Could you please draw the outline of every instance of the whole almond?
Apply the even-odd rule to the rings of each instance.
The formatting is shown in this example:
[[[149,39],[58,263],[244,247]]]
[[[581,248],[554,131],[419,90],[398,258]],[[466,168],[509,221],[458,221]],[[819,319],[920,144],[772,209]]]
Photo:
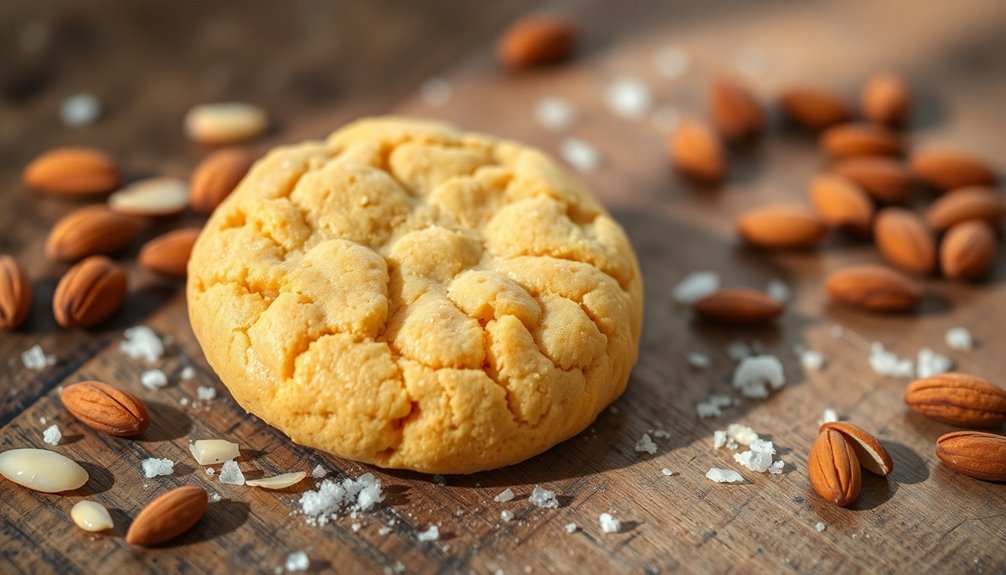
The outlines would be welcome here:
[[[942,231],[964,221],[981,220],[993,225],[1001,223],[1006,216],[1006,205],[999,193],[988,187],[976,186],[959,189],[944,195],[931,204],[926,214],[926,221],[933,230]]]
[[[268,128],[268,116],[264,110],[254,105],[238,102],[225,102],[197,105],[190,109],[186,114],[184,122],[184,129],[189,138],[197,143],[210,146],[234,144],[250,140],[259,136]]]
[[[716,184],[724,178],[726,170],[726,160],[722,144],[716,134],[705,124],[699,121],[689,119],[682,121],[679,125],[668,137],[668,150],[675,168],[686,177],[705,184]]]
[[[63,390],[60,397],[65,408],[76,418],[89,427],[114,436],[125,437],[134,436],[142,433],[148,428],[150,421],[148,411],[140,399],[120,389],[98,381],[85,381],[66,386]]]
[[[58,148],[41,155],[31,162],[25,169],[22,176],[23,181],[27,187],[43,192],[77,196],[99,195],[114,190],[120,183],[120,171],[115,161],[107,154],[101,151],[89,148],[71,148]]]
[[[142,180],[112,194],[108,200],[109,207],[113,210],[120,213],[139,216],[165,216],[177,214],[183,211],[188,204],[189,190],[186,182],[173,178],[156,177]]]
[[[31,308],[32,300],[32,288],[29,277],[23,267],[13,258],[7,255],[0,255],[0,330],[13,329],[22,324],[26,319]]]
[[[714,80],[711,85],[709,95],[709,106],[713,124],[721,135],[729,141],[740,142],[757,138],[763,131],[765,122],[764,114],[758,102],[746,87],[732,78],[721,77]]]
[[[850,108],[844,99],[828,91],[810,87],[795,87],[784,90],[780,97],[780,102],[784,112],[791,119],[803,127],[812,130],[818,131],[849,121],[852,116]]]
[[[930,149],[916,151],[911,158],[910,165],[912,173],[921,181],[941,190],[953,190],[957,188],[973,186],[990,186],[995,184],[997,178],[994,170],[988,163],[981,159],[964,152],[953,150]]]
[[[703,318],[727,324],[742,325],[748,325],[768,322],[777,317],[783,312],[783,306],[780,302],[757,290],[741,288],[719,290],[694,302],[692,306],[694,311]]]
[[[844,507],[852,503],[859,495],[861,488],[861,476],[860,463],[852,446],[842,433],[832,429],[826,429],[819,433],[812,446],[808,458],[808,470],[811,483],[816,492],[831,503]]]
[[[976,280],[987,276],[996,263],[998,252],[998,245],[994,230],[984,221],[966,221],[951,227],[943,238],[940,248],[940,263],[945,276],[952,279]]]
[[[131,216],[117,213],[104,206],[96,205],[81,208],[65,216],[56,223],[50,232],[45,245],[46,256],[53,259],[70,261],[97,254],[108,254],[118,251],[132,241],[141,228],[141,221]]]
[[[528,68],[556,63],[568,59],[575,47],[577,34],[575,26],[569,21],[557,16],[534,16],[514,23],[504,32],[497,45],[497,57],[504,66],[515,69]]]
[[[134,545],[151,546],[164,543],[179,536],[191,528],[202,518],[208,507],[208,498],[205,489],[193,486],[184,486],[173,489],[151,501],[137,516],[129,527],[126,536],[127,543]]]
[[[127,281],[124,269],[105,256],[92,256],[83,260],[67,271],[58,284],[53,297],[53,310],[56,321],[65,328],[80,327],[90,327],[106,319],[120,307],[124,300],[127,292]]]
[[[893,460],[881,443],[872,435],[860,427],[848,422],[837,421],[822,424],[819,429],[819,433],[829,429],[837,431],[843,435],[849,442],[862,466],[872,473],[885,476],[892,472],[894,465]]]
[[[911,94],[907,82],[899,76],[891,73],[883,73],[872,77],[864,87],[861,97],[861,106],[863,115],[872,122],[889,126],[896,127],[904,125],[908,118],[911,105]]]
[[[750,244],[764,248],[785,249],[807,248],[816,244],[826,231],[825,223],[813,212],[801,206],[779,205],[755,209],[740,216],[736,223],[737,230],[742,238]]]
[[[897,272],[881,266],[871,265],[861,265],[844,268],[831,273],[827,278],[825,285],[828,295],[834,300],[858,306],[872,311],[891,312],[899,312],[913,310],[921,301],[921,292],[909,279]]]
[[[874,206],[869,197],[855,184],[841,176],[825,174],[815,177],[812,181],[809,189],[811,202],[815,210],[828,226],[851,230],[864,235],[870,231],[874,213]]]
[[[942,373],[912,382],[906,389],[904,400],[913,411],[944,422],[965,427],[993,427],[1006,422],[1006,391],[981,377],[962,373]]]
[[[144,245],[139,254],[138,261],[141,266],[160,273],[180,277],[185,277],[187,264],[194,244],[200,232],[200,228],[187,228],[166,233],[151,240]]]
[[[920,275],[930,275],[935,268],[936,260],[935,242],[932,233],[919,217],[909,210],[896,207],[883,208],[878,214],[874,229],[874,237],[878,248],[882,256],[893,265],[905,271]]]
[[[876,124],[858,123],[836,125],[826,130],[821,135],[820,144],[823,152],[830,157],[838,159],[859,156],[900,156],[904,151],[904,143],[901,136],[887,128]]]
[[[236,187],[248,172],[255,160],[254,156],[247,150],[240,148],[231,148],[216,151],[207,156],[194,171],[191,181],[189,202],[194,210],[207,214],[212,213],[215,209]]]
[[[872,156],[862,156],[845,159],[831,167],[831,172],[844,177],[855,183],[871,196],[884,203],[903,203],[911,197],[916,188],[913,176],[903,164],[891,158]]]
[[[1000,482],[1006,481],[1006,437],[989,433],[970,431],[960,431],[944,434],[938,439],[936,445],[936,454],[943,463],[956,471],[981,480]]]

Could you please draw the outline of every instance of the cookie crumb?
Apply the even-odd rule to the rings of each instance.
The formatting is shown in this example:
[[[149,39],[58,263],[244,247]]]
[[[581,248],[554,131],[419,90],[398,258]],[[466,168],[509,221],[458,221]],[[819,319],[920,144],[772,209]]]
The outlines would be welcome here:
[[[529,502],[536,507],[553,509],[558,508],[559,503],[556,497],[555,492],[548,490],[536,485],[528,499]]]
[[[166,458],[161,459],[155,458],[149,458],[142,461],[141,465],[145,478],[151,478],[159,476],[165,476],[173,474],[174,461]]]
[[[437,525],[430,525],[426,530],[421,532],[417,534],[417,540],[421,542],[426,542],[435,541],[439,540],[439,529]]]
[[[948,330],[945,334],[945,344],[952,349],[965,351],[974,349],[975,342],[970,331],[963,327],[956,327]]]
[[[54,446],[58,445],[63,435],[57,425],[53,424],[43,431],[43,441],[48,444]]]
[[[680,304],[689,305],[718,290],[720,286],[720,280],[719,275],[714,272],[706,271],[700,271],[691,273],[678,283],[673,289],[672,295],[675,301]]]
[[[743,477],[734,470],[712,467],[705,474],[706,478],[718,483],[736,483],[744,481]]]
[[[55,356],[46,354],[40,345],[37,343],[21,354],[21,359],[25,368],[33,370],[39,370],[53,365],[57,362]]]
[[[245,478],[238,465],[234,460],[227,460],[222,466],[219,475],[220,482],[225,484],[240,485],[245,485]]]
[[[168,382],[166,374],[162,371],[158,369],[146,370],[141,375],[141,384],[146,388],[152,390],[158,390],[166,386]]]
[[[621,528],[621,521],[609,513],[601,513],[599,516],[599,521],[602,532],[607,533],[617,533]]]
[[[505,503],[510,501],[514,499],[515,495],[511,488],[507,488],[494,497],[494,501],[500,503]]]
[[[142,325],[129,328],[124,331],[124,340],[120,343],[119,348],[125,355],[131,358],[153,362],[160,360],[164,353],[164,345],[162,341],[152,329]]]

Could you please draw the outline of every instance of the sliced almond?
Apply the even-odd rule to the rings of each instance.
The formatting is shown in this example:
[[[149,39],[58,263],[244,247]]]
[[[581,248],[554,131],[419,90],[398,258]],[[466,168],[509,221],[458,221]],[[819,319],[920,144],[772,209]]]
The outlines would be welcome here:
[[[514,69],[529,68],[556,63],[567,59],[575,48],[577,34],[576,27],[568,20],[555,16],[533,16],[514,23],[504,32],[497,45],[497,57],[504,66]]]
[[[890,474],[894,466],[893,460],[885,448],[875,437],[856,425],[846,422],[837,421],[824,423],[819,429],[819,433],[829,429],[837,431],[846,437],[856,454],[859,461],[862,466],[873,473],[883,476]]]
[[[990,225],[982,221],[966,221],[951,227],[943,238],[940,248],[940,262],[944,275],[951,279],[978,280],[988,275],[996,263],[998,252],[998,244],[996,236]]]
[[[188,204],[189,191],[186,183],[178,179],[157,177],[139,181],[111,195],[108,200],[109,206],[113,211],[125,214],[139,216],[162,216],[173,215],[184,211]]]
[[[816,88],[800,86],[787,89],[780,95],[780,103],[787,116],[805,128],[817,131],[849,121],[852,116],[850,108],[844,99],[828,91]]]
[[[306,476],[306,472],[293,472],[265,478],[247,480],[246,485],[254,487],[259,487],[272,490],[283,489],[293,486],[303,480]]]
[[[811,247],[817,243],[827,230],[824,222],[813,212],[801,206],[785,205],[778,205],[759,208],[742,214],[737,220],[736,227],[741,237],[750,244],[768,249],[799,249]]]
[[[839,159],[858,156],[900,156],[904,151],[904,143],[900,135],[880,125],[861,123],[835,125],[821,134],[821,147],[825,154],[833,158]]]
[[[933,230],[942,231],[964,221],[981,220],[993,225],[1001,223],[1006,217],[1006,204],[999,193],[991,188],[980,186],[959,189],[944,195],[931,204],[926,214],[926,221]]]
[[[692,307],[697,314],[710,320],[728,324],[741,325],[748,325],[768,322],[777,317],[784,311],[781,303],[765,294],[756,290],[741,288],[719,290],[694,302]]]
[[[111,529],[114,525],[107,508],[96,502],[88,500],[83,500],[76,503],[71,510],[71,518],[76,525],[82,529],[89,532],[99,532]]]
[[[898,268],[919,275],[930,275],[934,271],[936,263],[936,247],[932,233],[919,217],[909,210],[896,207],[887,207],[878,213],[874,229],[874,236],[878,249],[886,260]]]
[[[815,210],[828,226],[837,228],[848,229],[860,234],[867,234],[871,229],[875,207],[869,197],[855,184],[841,176],[826,174],[814,178],[810,186],[810,199]]]
[[[726,155],[718,136],[705,124],[696,120],[687,119],[681,122],[678,126],[668,137],[667,143],[672,162],[676,169],[686,177],[699,182],[709,184],[719,183],[724,178],[726,171]]]
[[[847,158],[831,167],[831,172],[846,178],[859,186],[871,196],[882,202],[892,204],[898,204],[906,202],[912,196],[916,189],[915,181],[911,173],[901,162],[887,157],[865,156]]]
[[[66,328],[93,326],[105,320],[121,306],[127,294],[127,279],[123,268],[104,256],[91,256],[72,267],[61,279],[56,288],[53,298],[53,312],[57,323]]]
[[[240,455],[240,449],[239,444],[220,439],[211,439],[207,440],[198,440],[190,444],[189,449],[196,461],[200,465],[211,465],[233,460]]]
[[[903,126],[909,115],[912,100],[909,86],[903,78],[897,75],[889,73],[882,73],[871,78],[864,87],[861,98],[861,106],[863,114],[867,119],[873,122],[893,127]]]
[[[127,543],[134,545],[150,546],[164,543],[177,537],[195,525],[205,513],[208,507],[208,498],[205,489],[193,486],[186,486],[173,489],[153,500],[139,513],[127,531],[126,538]]]
[[[263,109],[247,103],[229,102],[198,105],[189,110],[185,117],[185,131],[189,138],[198,143],[205,145],[224,145],[244,142],[260,136],[268,126],[268,117]]]
[[[735,142],[740,142],[757,138],[764,129],[764,114],[758,102],[748,89],[742,84],[733,78],[719,77],[712,82],[709,93],[709,108],[713,123],[717,130],[725,139]]]
[[[0,452],[0,474],[12,482],[36,491],[54,493],[74,490],[83,486],[90,479],[87,471],[77,463],[59,453],[43,449],[22,448]]]
[[[902,274],[881,266],[871,265],[861,265],[844,268],[833,272],[827,277],[825,285],[829,297],[835,300],[871,310],[885,312],[902,312],[914,309],[921,300],[921,293],[918,287]]]
[[[5,255],[0,255],[0,330],[13,329],[22,324],[26,319],[30,311],[33,297],[31,283],[27,273],[21,265],[12,257]]]
[[[78,196],[100,195],[113,190],[119,185],[120,173],[118,166],[111,156],[101,151],[89,148],[59,148],[41,155],[30,163],[24,170],[23,181],[29,188],[49,193]]]
[[[195,242],[201,230],[197,228],[185,228],[166,233],[150,240],[141,248],[138,258],[138,263],[143,267],[164,274],[179,277],[185,277],[188,263]]]
[[[114,212],[106,207],[96,205],[81,208],[69,214],[58,221],[50,232],[45,245],[46,256],[53,259],[68,261],[77,260],[90,255],[113,253],[123,248],[133,240],[142,227],[141,221],[133,217]]]
[[[959,188],[973,186],[990,186],[995,184],[997,177],[995,171],[989,163],[973,155],[962,151],[943,149],[927,149],[917,151],[912,155],[910,165],[912,173],[921,181],[941,190],[953,190]]]

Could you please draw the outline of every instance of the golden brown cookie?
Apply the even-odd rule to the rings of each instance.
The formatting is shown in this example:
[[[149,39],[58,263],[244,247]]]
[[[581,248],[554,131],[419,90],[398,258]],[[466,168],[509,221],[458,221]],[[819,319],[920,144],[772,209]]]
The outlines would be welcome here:
[[[543,153],[516,143],[460,131],[449,125],[403,118],[377,118],[358,121],[335,132],[325,141],[278,148],[257,163],[233,194],[213,214],[197,242],[189,264],[187,293],[192,326],[210,364],[242,406],[299,443],[375,465],[437,473],[468,473],[520,462],[580,432],[623,391],[637,355],[642,313],[642,281],[634,254],[622,229],[588,193]]]

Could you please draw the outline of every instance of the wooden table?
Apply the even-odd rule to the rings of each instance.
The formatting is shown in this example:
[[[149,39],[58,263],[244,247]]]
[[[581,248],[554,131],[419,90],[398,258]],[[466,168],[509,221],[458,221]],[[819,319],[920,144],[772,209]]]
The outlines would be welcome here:
[[[668,168],[661,131],[647,118],[629,121],[609,111],[603,90],[616,77],[639,77],[649,85],[663,116],[702,114],[706,80],[717,71],[739,72],[766,99],[789,82],[821,84],[852,96],[870,72],[891,68],[907,74],[918,92],[913,138],[973,148],[1006,169],[1006,5],[996,0],[937,3],[849,1],[807,2],[565,2],[540,7],[531,2],[325,3],[102,2],[6,3],[0,12],[0,251],[14,254],[32,273],[37,299],[26,327],[0,336],[0,449],[43,446],[41,417],[60,425],[65,437],[56,450],[84,463],[92,478],[85,488],[67,495],[38,494],[0,480],[0,571],[42,573],[115,572],[273,572],[292,550],[306,550],[313,570],[346,573],[404,570],[419,573],[627,572],[992,573],[1006,570],[1006,488],[949,472],[934,456],[934,439],[952,428],[909,414],[900,400],[906,381],[874,375],[857,337],[832,338],[833,324],[908,357],[924,346],[952,356],[959,368],[1000,381],[1006,372],[1002,332],[1005,265],[986,283],[971,286],[927,279],[928,301],[917,316],[882,317],[834,308],[822,297],[821,277],[842,264],[878,260],[870,245],[836,239],[812,253],[764,254],[737,246],[731,218],[747,208],[781,200],[804,201],[806,182],[822,165],[811,139],[775,128],[761,147],[731,157],[731,181],[720,190],[697,190],[679,181]],[[626,227],[639,254],[646,283],[646,315],[641,355],[626,394],[581,435],[525,463],[492,472],[438,479],[411,473],[381,471],[299,447],[238,408],[206,364],[188,326],[181,286],[130,266],[131,293],[125,310],[98,330],[61,331],[50,316],[51,291],[66,266],[45,260],[41,251],[47,228],[74,203],[30,194],[19,183],[20,168],[35,155],[55,145],[78,143],[104,147],[119,157],[131,177],[154,173],[185,177],[204,153],[181,136],[181,116],[191,104],[235,98],[267,106],[277,124],[259,148],[321,136],[356,115],[393,112],[451,119],[466,127],[517,138],[556,153],[563,138],[578,137],[600,150],[602,166],[582,176]],[[243,445],[241,465],[248,477],[322,466],[350,477],[375,471],[389,496],[379,511],[313,528],[292,511],[309,482],[282,493],[221,484],[194,465],[186,449],[190,438],[226,437]],[[826,504],[809,489],[805,459],[825,407],[877,433],[895,458],[896,470],[886,479],[867,476],[860,499],[848,510]],[[716,270],[727,284],[760,287],[778,278],[794,290],[789,309],[776,328],[735,330],[698,323],[670,295],[672,286],[691,271]],[[570,13],[583,26],[583,49],[572,64],[521,75],[504,74],[493,62],[493,39],[508,20],[544,8]],[[139,441],[119,440],[94,433],[73,420],[59,405],[59,386],[86,378],[116,382],[151,402],[155,424]],[[174,485],[197,484],[223,496],[194,530],[161,549],[130,548],[120,536],[143,503]],[[717,419],[697,419],[695,405],[711,393],[728,392],[734,363],[725,351],[733,340],[753,344],[782,358],[789,385],[766,401],[744,401]],[[703,477],[711,466],[738,468],[728,450],[712,450],[711,434],[731,422],[744,422],[774,441],[787,467],[778,477],[743,470],[744,484],[719,485]],[[124,327],[146,324],[173,342],[161,363],[173,383],[156,393],[141,388],[138,375],[150,367],[117,351]],[[77,91],[93,92],[105,103],[105,117],[92,127],[68,129],[58,119],[59,102]],[[117,525],[114,534],[90,536],[69,522],[69,507],[85,496],[109,506]],[[534,102],[548,95],[566,98],[580,111],[574,126],[552,134],[533,121]],[[689,58],[688,71],[677,80],[659,76],[652,61],[656,50],[676,46]],[[449,81],[453,98],[442,108],[425,104],[416,87],[433,75]],[[942,335],[954,325],[969,327],[981,344],[971,352],[948,351]],[[59,360],[40,372],[23,369],[19,353],[37,343]],[[152,455],[178,461],[171,477],[143,479],[139,461]],[[804,372],[792,349],[797,345],[821,351],[828,363],[820,372]],[[526,501],[535,484],[557,491],[562,506],[546,511]],[[653,456],[632,449],[644,432],[659,427],[668,432]],[[179,403],[205,385],[217,387],[221,396],[199,408]],[[621,532],[604,535],[597,522],[603,511],[623,520]],[[704,352],[714,363],[707,371],[688,368],[686,354]],[[439,542],[419,542],[416,534],[432,523],[440,526]],[[198,217],[152,224],[145,238]],[[492,497],[511,486],[518,499],[501,506]],[[197,378],[181,382],[179,371],[194,364]],[[510,523],[499,519],[502,508],[517,515]]]

